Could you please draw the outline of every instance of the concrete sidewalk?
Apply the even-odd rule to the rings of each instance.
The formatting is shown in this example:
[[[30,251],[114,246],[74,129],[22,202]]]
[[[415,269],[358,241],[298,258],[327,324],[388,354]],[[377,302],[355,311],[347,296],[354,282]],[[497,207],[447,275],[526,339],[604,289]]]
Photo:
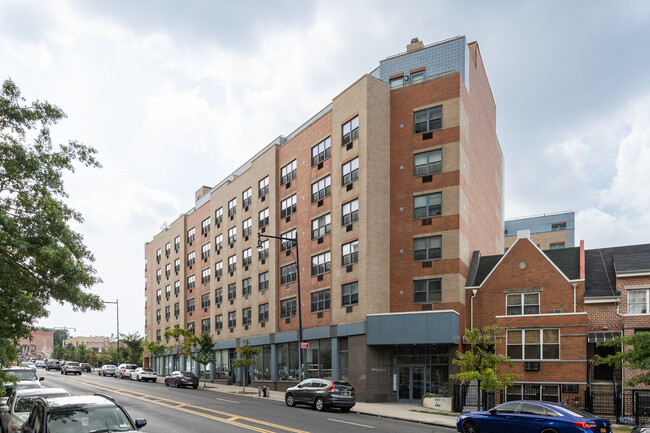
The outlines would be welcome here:
[[[430,410],[420,405],[413,404],[391,403],[366,403],[358,402],[350,411],[364,414],[408,421],[455,428],[457,418],[456,414],[448,415],[434,413]],[[246,387],[246,394],[242,394],[242,386],[216,384],[208,382],[206,384],[208,390],[230,394],[243,395],[252,398],[264,399],[258,396],[258,389],[255,387]],[[284,392],[276,391],[268,391],[269,395],[268,400],[284,402]],[[416,411],[426,411],[429,413],[418,412]],[[203,381],[199,386],[203,387]]]

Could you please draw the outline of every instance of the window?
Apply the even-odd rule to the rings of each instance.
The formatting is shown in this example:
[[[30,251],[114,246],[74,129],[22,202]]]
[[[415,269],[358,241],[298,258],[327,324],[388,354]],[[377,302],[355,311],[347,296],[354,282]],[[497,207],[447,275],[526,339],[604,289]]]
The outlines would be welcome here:
[[[258,276],[259,287],[259,291],[263,291],[268,289],[269,287],[269,271],[261,273]]]
[[[194,312],[195,310],[195,300],[196,299],[192,298],[187,301],[187,312],[190,313]]]
[[[342,245],[342,265],[344,266],[359,262],[358,261],[358,241],[354,241],[349,243]]]
[[[219,304],[223,302],[223,290],[222,288],[218,288],[216,289],[215,290],[215,304]]]
[[[297,206],[297,196],[298,195],[294,194],[281,202],[281,218],[285,218],[296,212]]]
[[[252,280],[251,278],[247,278],[242,281],[242,292],[243,296],[246,296],[251,295],[252,289]]]
[[[258,252],[258,256],[259,260],[263,260],[267,258],[269,255],[269,240],[265,240],[267,241],[262,241],[262,250]]]
[[[156,273],[157,282],[160,282],[162,277],[162,270],[160,269],[158,269]]]
[[[210,230],[211,221],[210,220],[210,216],[202,221],[202,226],[201,233],[204,234],[208,233]]]
[[[442,214],[442,193],[434,193],[415,197],[414,198],[414,219],[438,216]]]
[[[166,285],[165,290],[165,294],[167,299],[169,299],[171,295],[171,287],[170,285]]]
[[[169,258],[171,251],[171,244],[169,241],[165,246],[165,253],[167,258]]]
[[[202,333],[210,332],[211,329],[210,318],[204,318],[203,320],[202,318],[201,325]]]
[[[222,276],[223,272],[223,263],[224,262],[220,261],[215,264],[215,277],[219,278],[220,277]]]
[[[194,241],[195,235],[195,228],[193,227],[187,231],[187,241],[188,243],[192,243]]]
[[[188,330],[193,336],[195,333],[195,323],[193,322],[188,322]]]
[[[242,234],[244,237],[248,237],[252,232],[252,218],[247,218],[243,223],[243,230]]]
[[[292,317],[296,315],[296,298],[294,297],[295,298],[284,299],[286,300],[281,300],[281,312],[280,316],[281,318],[285,318]]]
[[[228,272],[231,273],[235,271],[236,269],[236,255],[231,255],[233,256],[228,257]]]
[[[627,314],[647,314],[650,310],[648,307],[649,290],[628,290],[628,297]]]
[[[556,249],[560,249],[565,248],[565,242],[553,242],[555,243],[550,243],[550,248],[551,250]]]
[[[414,176],[424,176],[442,172],[442,149],[438,149],[430,151],[414,154]]]
[[[414,250],[414,260],[418,261],[423,260],[431,260],[441,258],[441,250],[442,236],[432,236],[430,237],[416,238],[413,240]]]
[[[170,278],[169,277],[171,273],[171,264],[166,264],[165,268],[165,272],[166,278]]]
[[[312,221],[312,239],[316,239],[321,238],[330,233],[331,223],[331,218],[330,214],[327,214],[313,220]]]
[[[219,331],[223,329],[223,324],[222,315],[220,314],[215,316],[215,330]]]
[[[312,257],[312,276],[321,275],[325,273],[330,272],[331,260],[330,255],[329,251]]]
[[[399,88],[403,87],[404,83],[404,76],[402,75],[403,76],[393,78],[389,81],[391,90],[392,89]]]
[[[245,209],[246,208],[251,204],[252,200],[252,188],[249,188],[243,192],[242,195],[242,205]]]
[[[156,331],[156,339],[157,341],[161,341],[161,330],[159,329],[157,330]]]
[[[180,292],[180,281],[175,281],[174,286],[174,293],[177,297]]]
[[[565,230],[567,229],[567,223],[565,222],[561,222],[559,223],[552,223],[551,225],[551,229],[552,231]]]
[[[187,255],[187,264],[188,266],[192,266],[195,262],[195,252],[193,251]]]
[[[359,133],[359,117],[355,116],[354,118],[342,125],[342,145],[345,145],[351,142],[358,137]]]
[[[249,248],[243,251],[243,266],[247,266],[251,264],[252,260],[252,248]]]
[[[236,225],[228,230],[228,243],[232,246],[236,241],[236,237],[237,229]]]
[[[210,294],[209,292],[207,293],[202,294],[201,299],[201,307],[204,308],[208,308],[210,305]]]
[[[237,327],[236,326],[236,312],[229,312],[228,315],[228,327],[231,328]]]
[[[559,385],[525,384],[515,384],[507,389],[506,394],[507,401],[524,400],[531,400],[551,402],[559,402]],[[543,410],[546,416],[558,416],[559,414],[554,410],[535,405],[528,403],[524,403],[520,409],[520,413],[531,414],[535,414]],[[513,413],[519,403],[515,403],[515,407],[511,413]],[[531,406],[537,406],[533,409]]]
[[[180,303],[175,303],[174,306],[174,313],[175,317],[178,317],[180,313]]]
[[[178,257],[174,262],[174,270],[176,274],[180,271],[180,260]]]
[[[428,279],[426,280],[415,280],[413,284],[414,296],[414,303],[425,303],[442,302],[442,279]]]
[[[414,134],[418,134],[443,128],[442,127],[442,106],[437,106],[435,107],[415,112],[414,115]]]
[[[357,157],[342,165],[342,186],[347,185],[358,179],[359,173],[359,158]]]
[[[311,312],[319,312],[324,311],[330,309],[330,290],[329,289],[311,293]]]
[[[215,224],[219,225],[220,224],[222,223],[223,219],[223,208],[221,207],[215,211]]]
[[[295,263],[281,267],[281,284],[289,284],[296,281],[297,277],[297,268]]]
[[[162,256],[161,249],[157,249],[156,254],[157,263],[160,263],[161,259],[161,254]]]
[[[312,147],[312,167],[322,162],[326,159],[330,157],[331,151],[331,138],[329,137],[324,140],[318,144]]]
[[[424,77],[424,70],[420,70],[422,71],[412,72],[410,76],[410,80],[411,84],[415,84],[420,82],[423,81]]]
[[[296,178],[297,161],[293,159],[293,161],[286,165],[281,168],[281,185],[284,185],[292,180]]]
[[[267,322],[269,319],[269,305],[270,304],[267,303],[259,305],[258,310],[258,320],[260,323]]]
[[[540,314],[540,302],[539,293],[522,293],[520,294],[510,294],[506,295],[506,315],[519,315]]]
[[[202,246],[202,252],[201,256],[203,260],[207,259],[210,255],[210,243],[207,243]]]
[[[354,283],[342,284],[342,306],[354,305],[358,304],[358,282],[352,282]]]
[[[176,251],[177,253],[180,247],[180,236],[177,236],[174,241],[174,247]]]
[[[223,247],[223,236],[224,235],[220,234],[219,235],[215,237],[215,251],[219,252]]]
[[[263,179],[259,181],[259,198],[264,197],[268,194],[269,190],[269,178],[268,176]]]
[[[282,234],[281,236],[284,240],[281,240],[281,246],[280,250],[281,252],[288,251],[295,246],[296,243],[293,241],[297,239],[297,233],[296,229],[293,229],[289,231]]]
[[[531,330],[507,330],[507,356],[512,359],[537,360],[560,359],[559,347],[560,337],[558,329],[533,329]]]
[[[342,225],[348,225],[358,220],[359,216],[358,211],[359,204],[358,199],[342,204]]]
[[[158,323],[160,322],[161,318],[161,311],[162,310],[158,309],[156,311],[156,319]]]
[[[269,209],[267,208],[259,212],[259,228],[261,229],[265,227],[269,224]]]
[[[232,300],[236,299],[236,283],[233,283],[228,285],[228,300]]]
[[[195,286],[195,275],[192,275],[187,278],[187,289],[190,290],[194,288]]]
[[[242,311],[242,324],[245,325],[250,325],[252,321],[252,310],[249,306],[249,308],[244,308]]]
[[[162,294],[161,289],[158,289],[156,292],[156,296],[157,302],[160,302],[161,300]]]
[[[210,281],[211,271],[210,267],[202,270],[202,284],[204,284]]]
[[[236,198],[235,198],[228,202],[228,215],[232,220],[232,218],[236,213]]]
[[[328,175],[322,179],[312,184],[312,204],[319,201],[330,195],[331,191],[331,177]]]

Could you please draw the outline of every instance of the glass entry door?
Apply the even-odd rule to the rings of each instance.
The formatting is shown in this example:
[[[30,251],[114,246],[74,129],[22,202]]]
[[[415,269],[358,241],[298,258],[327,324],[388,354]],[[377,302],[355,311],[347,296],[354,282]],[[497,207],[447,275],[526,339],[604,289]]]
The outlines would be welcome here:
[[[426,382],[424,365],[398,365],[398,402],[411,402],[421,400],[425,392],[425,384]]]

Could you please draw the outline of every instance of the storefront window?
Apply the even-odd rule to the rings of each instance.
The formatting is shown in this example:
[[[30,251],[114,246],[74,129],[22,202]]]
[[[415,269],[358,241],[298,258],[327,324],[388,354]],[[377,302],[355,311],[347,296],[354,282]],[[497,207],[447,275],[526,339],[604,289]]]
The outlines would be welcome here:
[[[278,380],[283,381],[298,381],[299,374],[298,367],[298,342],[292,342],[290,343],[277,344],[277,358],[278,356],[277,364]]]
[[[348,364],[348,338],[339,338],[339,360],[341,379],[343,381],[349,381]]]
[[[271,380],[271,350],[270,346],[261,346],[262,351],[254,357],[255,365],[254,363],[253,375],[252,380]]]

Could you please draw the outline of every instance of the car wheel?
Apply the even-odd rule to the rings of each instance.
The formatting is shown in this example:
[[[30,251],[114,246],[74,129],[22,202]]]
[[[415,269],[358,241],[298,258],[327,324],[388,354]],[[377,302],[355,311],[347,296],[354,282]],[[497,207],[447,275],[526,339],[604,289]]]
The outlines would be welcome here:
[[[288,407],[294,407],[296,404],[293,394],[287,394],[285,397],[285,401]]]
[[[194,385],[193,388],[193,389],[197,389],[198,387],[198,385]]]
[[[467,419],[465,420],[464,420],[461,426],[461,432],[464,433],[479,433],[479,429],[475,421],[471,419]]]
[[[342,413],[346,413],[350,412],[351,408],[347,407],[344,407],[340,408],[340,409]]]
[[[325,407],[323,398],[321,397],[316,397],[315,401],[314,402],[314,409],[318,411],[323,411]]]
[[[557,431],[551,428],[546,428],[548,429],[544,429],[541,433],[557,433]]]
[[[165,380],[164,382],[165,386],[169,386],[169,383]]]
[[[174,384],[176,388],[179,388],[179,385],[177,381],[175,381]]]

